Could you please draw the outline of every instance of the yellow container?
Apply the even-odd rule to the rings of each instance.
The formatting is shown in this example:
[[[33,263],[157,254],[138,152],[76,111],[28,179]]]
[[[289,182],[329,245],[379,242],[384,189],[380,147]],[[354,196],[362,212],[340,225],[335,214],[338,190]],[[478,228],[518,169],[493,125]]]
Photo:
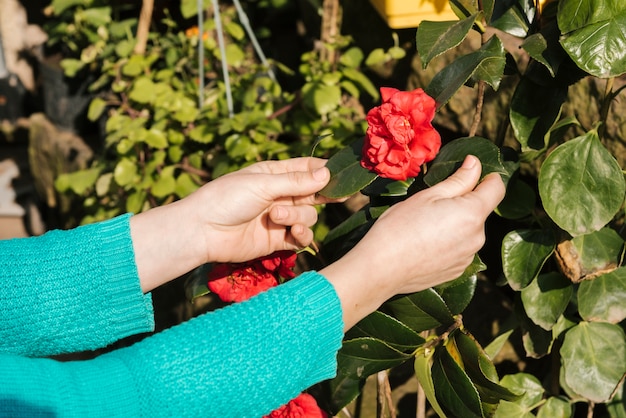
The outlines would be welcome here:
[[[422,20],[432,20],[437,21],[454,20],[458,19],[450,7],[448,0],[369,0],[381,16],[386,20],[389,27],[396,29],[417,27]]]

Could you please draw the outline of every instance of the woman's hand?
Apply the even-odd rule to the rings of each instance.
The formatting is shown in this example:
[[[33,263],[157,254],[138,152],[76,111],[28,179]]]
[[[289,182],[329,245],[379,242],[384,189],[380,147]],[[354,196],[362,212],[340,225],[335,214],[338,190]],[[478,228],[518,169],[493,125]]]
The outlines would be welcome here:
[[[484,223],[487,217],[504,197],[505,187],[498,174],[489,175],[477,186],[481,171],[480,162],[476,157],[468,156],[459,170],[446,180],[391,207],[375,223],[363,239],[341,259],[320,271],[335,287],[341,300],[346,330],[394,295],[416,292],[459,277],[472,261],[475,254],[484,244]]]
[[[131,218],[131,232],[142,289],[146,291],[177,277],[206,262],[238,262],[250,260],[279,250],[288,249],[295,250],[306,246],[314,239],[310,227],[317,222],[317,212],[313,205],[329,202],[315,194],[329,182],[330,174],[325,166],[326,160],[314,158],[296,158],[291,160],[261,162],[221,177],[205,185],[189,196],[177,202],[145,212]]]

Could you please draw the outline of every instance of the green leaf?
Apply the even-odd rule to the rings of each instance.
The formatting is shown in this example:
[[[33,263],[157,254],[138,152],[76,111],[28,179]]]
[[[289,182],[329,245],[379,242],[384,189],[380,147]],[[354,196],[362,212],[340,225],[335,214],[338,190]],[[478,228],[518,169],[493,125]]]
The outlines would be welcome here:
[[[490,25],[502,31],[514,36],[521,38],[525,38],[529,30],[529,18],[534,15],[534,2],[526,0],[517,0],[513,1],[494,1],[494,10],[490,21]]]
[[[134,181],[137,174],[137,166],[135,162],[127,158],[122,158],[116,165],[113,173],[115,181],[119,185],[123,187],[128,185]]]
[[[510,330],[503,333],[498,336],[487,346],[484,348],[485,353],[490,359],[494,359],[504,346],[513,332],[515,330]]]
[[[380,96],[378,91],[376,87],[368,77],[360,71],[351,68],[347,68],[343,70],[343,76],[347,78],[355,83],[362,89],[369,94],[373,101],[378,101]]]
[[[603,78],[616,77],[626,72],[626,3],[619,1],[593,0],[566,0],[559,4],[557,16],[559,27],[563,35],[560,41],[562,46],[568,54],[581,69],[597,77]]]
[[[535,416],[531,412],[542,399],[544,392],[545,392],[541,383],[535,376],[527,373],[519,373],[511,375],[506,375],[501,379],[500,384],[516,392],[523,392],[523,395],[518,399],[512,402],[506,401],[501,402],[493,418],[530,418]]]
[[[436,350],[433,358],[432,373],[432,377],[436,396],[443,410],[447,412],[447,416],[470,418],[471,417],[483,418],[483,412],[478,391],[468,376],[451,356],[445,348]]]
[[[418,346],[425,342],[424,338],[396,319],[379,311],[375,311],[363,319],[347,332],[345,338],[350,340],[362,337],[371,337],[384,342],[391,347],[403,352],[412,352],[416,350]]]
[[[455,319],[441,296],[434,289],[431,288],[389,301],[386,304],[396,318],[415,331],[419,332],[433,328],[441,325],[445,326],[449,326],[454,323]]]
[[[458,58],[435,75],[425,90],[428,94],[436,100],[438,109],[445,105],[454,94],[477,72],[480,78],[489,83],[492,87],[497,88],[504,69],[505,57],[501,42],[494,36],[477,51],[471,53]]]
[[[537,415],[537,418],[572,418],[574,411],[573,404],[566,399],[559,397],[552,396],[548,398],[544,404],[540,408]]]
[[[567,97],[567,86],[557,85],[539,85],[527,77],[523,77],[514,92],[509,113],[511,124],[516,139],[522,146],[522,152],[533,150],[541,150],[546,147],[547,135],[551,128],[559,117],[563,103]]]
[[[358,397],[361,393],[366,380],[364,379],[355,379],[348,376],[338,375],[327,382],[327,389],[329,393],[327,398],[330,403],[328,407],[333,416],[338,414],[341,410],[347,406]],[[326,389],[326,383],[323,384]]]
[[[462,275],[454,280],[443,283],[434,287],[435,291],[442,297],[451,313],[454,315],[462,313],[472,300],[475,292],[477,280],[476,273],[486,270],[486,266],[476,254],[471,264],[467,267]]]
[[[502,400],[513,401],[519,399],[519,395],[500,385],[498,375],[495,366],[475,339],[470,335],[457,331],[454,335],[454,340],[459,353],[462,359],[463,368],[478,391],[482,402],[492,404],[497,404]]]
[[[320,115],[326,115],[336,109],[341,104],[341,90],[339,86],[335,85],[329,85],[317,82],[305,84],[302,88],[302,96],[304,104],[311,109],[315,110]]]
[[[85,63],[80,60],[71,58],[67,58],[62,60],[60,64],[64,71],[64,74],[68,77],[75,77],[80,70],[85,67]]]
[[[361,49],[357,47],[351,47],[342,53],[339,60],[341,64],[351,68],[358,68],[363,61],[364,55]]]
[[[166,136],[164,132],[154,128],[152,128],[146,132],[145,138],[143,138],[144,142],[153,148],[159,149],[163,149],[168,147],[168,142]]]
[[[576,393],[594,402],[600,403],[608,400],[626,372],[626,338],[623,330],[620,326],[606,323],[595,323],[581,322],[566,333],[560,352],[564,371],[564,378],[567,385]]]
[[[342,346],[337,355],[338,369],[338,374],[350,377],[354,379],[359,379],[364,378],[378,372],[401,364],[412,357],[412,355],[403,353],[392,347],[380,340],[369,337],[363,337],[345,341]]]
[[[146,192],[142,190],[138,190],[130,194],[127,198],[125,208],[128,213],[137,213],[141,212],[147,196]]]
[[[584,280],[580,285],[577,296],[578,298],[578,309],[583,319],[590,322],[595,321],[609,322],[615,324],[620,322],[626,319],[626,267],[622,267],[614,271],[601,275],[591,280]]]
[[[90,121],[97,121],[104,112],[106,110],[107,104],[103,99],[96,97],[90,103],[87,116]]]
[[[360,165],[361,157],[361,152],[363,145],[364,139],[362,138],[333,155],[327,162],[326,167],[330,170],[331,178],[328,183],[319,193],[320,195],[331,198],[339,198],[353,195],[371,183],[378,176]]]
[[[377,177],[374,181],[363,189],[362,193],[367,196],[405,196],[408,194],[409,188],[414,182],[416,178],[410,178],[405,181],[397,181],[381,177]]]
[[[549,72],[552,77],[555,77],[563,58],[558,44],[554,45],[558,40],[559,34],[555,24],[542,29],[542,33],[536,33],[529,36],[522,42],[521,47],[536,61],[543,65]]]
[[[563,275],[557,272],[551,272],[546,274],[540,275],[521,291],[521,298],[527,315],[533,322],[546,330],[551,330],[569,303],[573,292],[573,287],[571,281],[567,280]]]
[[[92,168],[69,173],[63,173],[58,176],[54,183],[56,189],[61,192],[64,192],[71,189],[76,195],[83,195],[87,190],[95,184],[101,173],[101,168]]]
[[[174,192],[179,198],[183,198],[187,196],[192,193],[199,188],[199,185],[193,180],[192,176],[188,173],[181,173],[176,179],[176,184]]]
[[[558,255],[564,270],[568,272],[568,277],[575,282],[579,282],[580,280],[591,279],[599,275],[613,271],[621,264],[623,258],[624,248],[624,242],[617,232],[606,226],[598,231],[576,237],[568,241],[562,241],[558,247]]]
[[[422,21],[418,28],[416,38],[416,45],[421,61],[424,70],[430,61],[436,57],[457,46],[466,38],[474,23],[478,14],[475,14],[467,18],[457,21]]]
[[[168,166],[163,168],[159,174],[158,178],[153,184],[150,190],[152,195],[158,198],[163,198],[168,196],[174,193],[176,188],[176,179],[174,178],[174,174],[175,166]]]
[[[432,377],[432,358],[435,352],[435,349],[429,349],[419,348],[415,355],[414,368],[416,377],[424,391],[424,393],[434,411],[438,414],[440,418],[446,418],[446,415],[439,404],[435,394],[435,389]]]
[[[504,166],[499,149],[490,141],[481,137],[467,137],[456,139],[442,147],[439,153],[430,165],[427,173],[424,177],[425,183],[431,187],[447,178],[459,168],[467,155],[474,155],[481,161],[482,167],[482,173],[481,178],[493,172],[500,174],[506,184],[512,173]]]
[[[551,153],[542,165],[539,177],[539,190],[545,210],[554,222],[573,236],[583,235],[601,229],[612,219],[624,201],[625,183],[622,171],[616,160],[604,147],[598,137],[597,131],[593,130],[561,145]]]
[[[515,290],[520,290],[527,286],[540,272],[543,266],[546,261],[554,251],[555,247],[555,239],[552,233],[548,230],[531,230],[521,229],[509,232],[502,241],[502,261],[504,274],[510,286]]]
[[[353,214],[344,221],[329,232],[324,241],[324,245],[337,240],[340,238],[344,238],[349,234],[358,228],[372,222],[380,216],[390,206],[374,207],[368,205]]]
[[[129,93],[129,98],[134,101],[141,104],[146,104],[152,102],[155,98],[155,85],[153,81],[146,77],[141,77],[136,79],[130,92]]]
[[[607,403],[607,410],[609,414],[610,418],[626,418],[626,385],[623,381],[620,387],[611,401]]]
[[[525,182],[514,176],[510,181],[507,188],[507,192],[504,199],[498,206],[495,211],[500,216],[507,219],[519,219],[531,215],[535,208],[536,200],[536,195],[534,190]]]

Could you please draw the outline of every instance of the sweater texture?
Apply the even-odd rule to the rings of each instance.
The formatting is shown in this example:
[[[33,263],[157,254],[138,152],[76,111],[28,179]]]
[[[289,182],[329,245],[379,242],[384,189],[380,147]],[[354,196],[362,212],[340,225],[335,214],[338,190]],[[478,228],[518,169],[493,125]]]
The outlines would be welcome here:
[[[132,346],[114,350],[90,360],[61,362],[45,356],[100,348],[127,336],[153,330],[154,322],[150,296],[141,293],[129,227],[129,214],[111,220],[66,231],[51,231],[39,237],[0,241],[0,417],[261,417],[284,404],[315,383],[333,377],[336,372],[336,354],[344,334],[340,302],[331,284],[317,272],[309,272],[246,301],[198,317],[146,338]]]

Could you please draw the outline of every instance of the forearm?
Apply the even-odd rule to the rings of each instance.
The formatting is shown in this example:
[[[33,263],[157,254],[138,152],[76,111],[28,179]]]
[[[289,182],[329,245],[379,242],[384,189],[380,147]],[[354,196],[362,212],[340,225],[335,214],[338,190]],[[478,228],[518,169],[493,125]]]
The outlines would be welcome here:
[[[2,399],[12,398],[60,417],[87,410],[90,416],[163,416],[260,417],[287,402],[314,383],[334,376],[336,369],[336,352],[340,347],[343,334],[339,302],[332,286],[317,273],[309,273],[261,294],[245,302],[203,315],[146,339],[130,347],[118,350],[89,361],[64,363],[17,358],[0,359],[0,382],[12,382],[12,385],[0,385],[0,416],[4,416]]]
[[[126,336],[153,330],[153,315],[150,297],[142,294],[137,276],[128,225],[128,216],[122,216],[106,222],[80,227],[70,231],[51,231],[39,237],[0,241],[0,352],[36,356],[41,356],[100,348]]]
[[[149,210],[134,216],[130,220],[130,227],[138,273],[142,290],[147,292],[186,273],[208,261],[203,250],[206,246],[201,234],[200,223],[194,221],[197,212],[203,209],[199,207],[192,208],[188,201],[183,200]]]

